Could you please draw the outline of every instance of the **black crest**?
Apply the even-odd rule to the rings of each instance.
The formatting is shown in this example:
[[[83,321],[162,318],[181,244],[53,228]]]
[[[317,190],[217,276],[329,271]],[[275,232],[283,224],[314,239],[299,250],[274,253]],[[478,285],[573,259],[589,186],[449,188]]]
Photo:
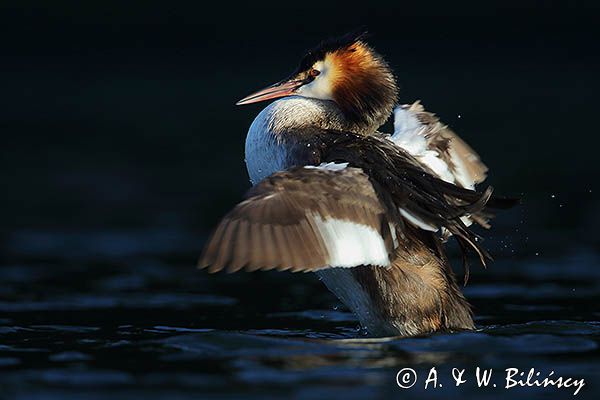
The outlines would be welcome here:
[[[305,71],[311,68],[314,63],[325,58],[325,54],[346,48],[359,41],[367,39],[370,36],[365,28],[359,28],[338,37],[334,37],[324,40],[315,47],[309,50],[303,57],[294,73],[295,74]]]

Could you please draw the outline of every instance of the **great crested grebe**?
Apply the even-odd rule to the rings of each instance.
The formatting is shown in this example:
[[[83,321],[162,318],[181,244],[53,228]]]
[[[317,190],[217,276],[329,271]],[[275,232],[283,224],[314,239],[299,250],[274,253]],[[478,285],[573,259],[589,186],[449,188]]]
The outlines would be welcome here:
[[[473,249],[483,264],[492,257],[480,246],[477,236],[468,229],[473,222],[488,228],[489,209],[509,207],[513,201],[492,197],[491,187],[479,193],[473,187],[485,179],[487,169],[473,150],[418,103],[396,107],[397,87],[391,68],[365,41],[363,34],[351,34],[326,41],[306,54],[295,72],[288,78],[239,101],[239,105],[280,98],[260,112],[249,128],[245,150],[248,173],[253,184],[244,201],[236,206],[219,224],[206,246],[199,265],[211,271],[268,270],[314,271],[337,297],[353,311],[369,334],[378,336],[393,335],[410,336],[441,330],[465,330],[474,328],[470,307],[460,290],[443,248],[443,241],[451,235],[457,240],[464,254],[465,282],[468,277],[467,252]],[[394,135],[386,135],[377,131],[394,112]]]

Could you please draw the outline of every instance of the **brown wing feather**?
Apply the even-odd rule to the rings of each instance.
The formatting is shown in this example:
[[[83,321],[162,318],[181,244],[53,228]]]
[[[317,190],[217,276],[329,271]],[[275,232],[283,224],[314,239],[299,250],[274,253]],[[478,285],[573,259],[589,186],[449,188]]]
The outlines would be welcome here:
[[[320,137],[324,144],[324,150],[321,159],[328,162],[344,160],[354,167],[359,168],[369,177],[382,201],[386,204],[390,214],[399,209],[406,211],[418,220],[433,228],[444,228],[458,240],[462,249],[473,249],[479,257],[482,264],[491,259],[489,253],[481,247],[476,235],[459,218],[469,215],[487,213],[487,204],[496,200],[492,195],[492,188],[479,192],[464,188],[442,180],[427,172],[419,161],[393,142],[380,135],[362,136],[348,132],[327,131],[322,133]],[[399,227],[403,219],[395,215],[392,219]]]
[[[483,182],[486,178],[488,169],[486,165],[482,162],[478,154],[464,141],[455,133],[446,126],[438,135],[448,141],[448,148],[449,160],[452,168],[456,169],[459,163],[462,163],[468,179],[473,181],[476,184]]]
[[[233,272],[243,269],[250,271],[271,269],[299,271],[312,271],[327,267],[332,259],[314,218],[350,221],[373,229],[381,235],[382,221],[386,212],[366,175],[358,168],[345,168],[341,170],[331,170],[316,168],[294,168],[271,175],[249,191],[246,200],[235,207],[221,222],[208,242],[199,264],[201,268],[208,267],[210,272],[225,270]]]
[[[456,176],[462,174],[466,175],[465,178],[477,184],[482,182],[486,179],[488,168],[481,160],[479,155],[463,140],[445,124],[441,123],[436,115],[425,110],[420,101],[416,101],[414,104],[402,106],[415,115],[419,121],[425,125],[427,130],[424,134],[428,141],[428,145],[432,150],[436,150],[448,165],[452,173]]]

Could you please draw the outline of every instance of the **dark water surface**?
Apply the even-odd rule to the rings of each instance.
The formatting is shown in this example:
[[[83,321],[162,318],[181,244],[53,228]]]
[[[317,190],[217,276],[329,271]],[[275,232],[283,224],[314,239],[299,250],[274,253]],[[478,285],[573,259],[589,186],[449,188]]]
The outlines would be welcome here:
[[[504,369],[514,367],[526,372],[533,368],[544,378],[552,371],[565,377],[584,378],[586,384],[577,397],[592,398],[598,394],[600,326],[600,253],[584,247],[558,257],[540,254],[523,257],[513,256],[514,244],[507,245],[503,240],[489,241],[501,258],[486,271],[476,268],[465,292],[474,305],[479,329],[475,332],[432,335],[428,337],[404,339],[368,339],[353,318],[312,274],[269,273],[209,275],[194,268],[193,261],[204,239],[180,230],[75,233],[23,231],[8,236],[9,262],[0,269],[0,397],[73,399],[86,398],[221,398],[308,398],[341,397],[345,398],[444,397],[457,392],[489,397],[518,394],[524,397],[572,397],[573,388],[504,388]],[[480,389],[474,380],[475,367],[495,369],[497,388]],[[402,391],[396,384],[396,374],[402,368],[412,368],[420,375],[416,386]],[[426,375],[434,365],[443,388],[423,390]],[[456,389],[451,373],[453,368],[465,368],[466,383]]]

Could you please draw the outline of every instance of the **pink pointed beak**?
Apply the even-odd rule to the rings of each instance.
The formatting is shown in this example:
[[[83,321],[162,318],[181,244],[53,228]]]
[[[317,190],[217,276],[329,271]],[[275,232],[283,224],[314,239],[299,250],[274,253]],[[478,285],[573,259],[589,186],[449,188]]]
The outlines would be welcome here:
[[[305,83],[301,80],[289,80],[287,81],[282,81],[254,93],[238,101],[235,105],[243,105],[255,103],[272,99],[288,96],[294,94],[296,90]]]

